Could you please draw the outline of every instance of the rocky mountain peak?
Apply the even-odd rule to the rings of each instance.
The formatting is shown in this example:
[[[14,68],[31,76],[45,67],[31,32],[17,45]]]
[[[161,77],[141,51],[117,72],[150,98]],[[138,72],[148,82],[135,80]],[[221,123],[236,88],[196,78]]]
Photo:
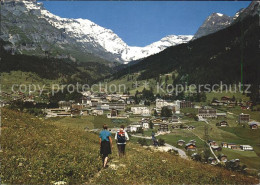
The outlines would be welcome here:
[[[198,30],[194,36],[194,39],[210,34],[218,31],[228,26],[232,23],[233,19],[233,17],[228,16],[224,14],[218,13],[212,13],[204,22],[202,25]]]

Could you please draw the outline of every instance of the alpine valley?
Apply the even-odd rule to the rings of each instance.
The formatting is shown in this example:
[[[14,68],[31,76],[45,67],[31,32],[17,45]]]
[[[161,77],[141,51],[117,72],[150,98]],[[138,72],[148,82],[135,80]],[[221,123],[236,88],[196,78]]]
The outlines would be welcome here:
[[[258,60],[247,52],[256,50],[259,36],[259,28],[257,24],[259,12],[259,2],[254,1],[246,8],[240,10],[232,17],[219,13],[212,13],[204,22],[195,34],[194,37],[190,35],[169,35],[156,42],[144,47],[137,47],[129,46],[111,30],[102,27],[86,19],[74,19],[62,18],[51,13],[43,7],[43,4],[36,1],[13,1],[7,0],[1,2],[1,32],[0,37],[3,50],[0,55],[7,55],[2,57],[1,68],[1,72],[7,72],[20,70],[22,71],[35,73],[48,78],[47,73],[37,69],[37,62],[31,63],[27,61],[36,60],[32,59],[27,60],[26,66],[21,60],[19,66],[15,65],[15,60],[10,58],[22,58],[15,56],[34,57],[40,57],[41,60],[66,61],[61,65],[68,71],[70,67],[65,65],[76,66],[77,72],[70,72],[69,77],[63,73],[53,72],[57,78],[66,76],[71,80],[89,81],[93,82],[111,75],[116,78],[126,74],[129,69],[124,69],[127,65],[119,65],[129,63],[133,72],[143,71],[138,79],[146,79],[176,70],[179,74],[179,79],[189,76],[195,82],[216,82],[212,79],[224,79],[230,83],[237,82],[240,78],[238,74],[240,66],[234,63],[240,62],[241,56],[247,59],[245,65],[245,70],[247,70],[247,65]],[[253,71],[245,75],[245,81],[250,83],[255,75]],[[230,70],[232,65],[235,74],[225,72]],[[53,71],[49,64],[45,69]],[[199,73],[204,74],[201,77],[197,75]],[[210,70],[205,71],[207,65]],[[208,78],[203,78],[208,73]],[[249,38],[245,43],[245,38]],[[83,75],[86,71],[88,75]],[[53,75],[51,75],[50,79],[53,79]],[[194,73],[196,78],[192,77]]]

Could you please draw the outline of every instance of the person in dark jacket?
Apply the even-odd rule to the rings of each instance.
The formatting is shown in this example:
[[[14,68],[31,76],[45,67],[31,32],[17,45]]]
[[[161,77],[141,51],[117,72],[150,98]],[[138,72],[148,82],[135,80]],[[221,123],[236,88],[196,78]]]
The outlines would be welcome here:
[[[104,126],[103,124],[103,129],[100,133],[99,135],[100,149],[100,153],[102,157],[103,165],[104,168],[107,167],[108,157],[108,155],[112,153],[112,144],[111,133],[107,130],[108,128],[106,124]]]
[[[155,134],[152,130],[152,139],[154,146],[158,147],[156,146],[158,146],[158,142],[155,136]]]
[[[125,156],[125,151],[126,141],[129,140],[129,137],[127,133],[124,129],[124,125],[121,125],[121,126],[120,130],[116,132],[115,139],[117,143],[119,157]]]

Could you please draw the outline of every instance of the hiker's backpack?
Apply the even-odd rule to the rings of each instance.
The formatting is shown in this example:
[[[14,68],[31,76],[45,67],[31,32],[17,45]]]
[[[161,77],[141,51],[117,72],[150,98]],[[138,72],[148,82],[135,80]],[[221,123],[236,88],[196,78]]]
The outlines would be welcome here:
[[[126,142],[125,133],[124,131],[121,131],[117,132],[117,142],[120,143],[125,143]]]

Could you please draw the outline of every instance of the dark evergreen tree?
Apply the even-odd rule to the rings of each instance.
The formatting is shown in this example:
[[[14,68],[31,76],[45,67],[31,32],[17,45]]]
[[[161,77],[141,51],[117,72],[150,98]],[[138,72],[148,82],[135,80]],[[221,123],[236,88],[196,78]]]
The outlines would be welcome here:
[[[153,129],[154,125],[151,120],[149,123],[149,128],[152,129]]]
[[[165,107],[162,108],[161,112],[161,116],[164,117],[171,117],[172,115],[172,110],[165,106]]]
[[[166,75],[165,79],[165,83],[167,83],[169,79],[168,75]]]
[[[157,111],[155,109],[154,111],[154,116],[157,117],[158,115]]]

